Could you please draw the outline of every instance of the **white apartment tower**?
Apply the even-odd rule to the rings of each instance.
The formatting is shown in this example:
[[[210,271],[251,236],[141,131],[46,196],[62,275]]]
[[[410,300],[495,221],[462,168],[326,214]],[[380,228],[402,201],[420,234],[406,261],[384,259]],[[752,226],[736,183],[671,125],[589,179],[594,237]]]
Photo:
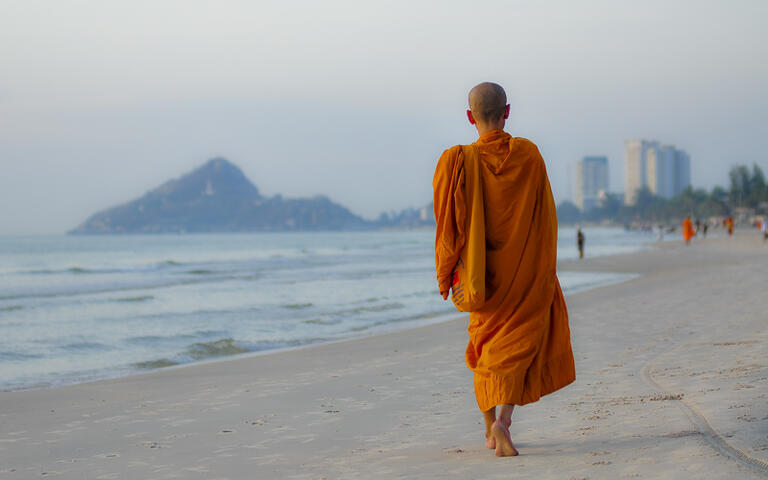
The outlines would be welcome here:
[[[585,212],[597,206],[601,193],[607,192],[609,187],[608,164],[606,156],[586,156],[577,162],[575,176],[576,183],[575,196],[575,203],[581,210]]]
[[[690,159],[687,153],[670,145],[660,145],[657,141],[639,140],[627,140],[625,144],[625,205],[632,205],[636,203],[638,191],[646,186],[652,194],[665,198],[671,198],[679,194],[690,185]]]
[[[656,142],[644,140],[627,140],[625,144],[625,205],[632,205],[636,203],[638,191],[644,187],[648,187],[648,153],[650,149],[657,146]]]

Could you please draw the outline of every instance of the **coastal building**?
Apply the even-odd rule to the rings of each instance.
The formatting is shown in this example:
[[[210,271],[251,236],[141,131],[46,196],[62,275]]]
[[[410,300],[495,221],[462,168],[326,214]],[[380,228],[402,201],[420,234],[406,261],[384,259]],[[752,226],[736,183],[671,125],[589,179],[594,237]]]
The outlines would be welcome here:
[[[660,147],[653,146],[646,151],[646,185],[651,193],[657,196],[665,196],[667,185],[666,164],[664,156]]]
[[[660,145],[659,142],[646,140],[627,140],[625,144],[625,205],[635,205],[639,191],[646,187],[654,195],[665,198],[671,198],[679,194],[690,185],[690,158],[686,152],[678,149],[671,145]]]
[[[632,205],[636,202],[638,192],[643,188],[648,186],[648,175],[647,171],[648,163],[648,153],[650,149],[657,146],[656,142],[644,140],[629,140],[625,142],[625,205]]]
[[[601,195],[604,197],[609,188],[608,163],[606,156],[586,156],[577,161],[575,175],[575,202],[578,208],[585,212],[599,205]]]
[[[691,185],[691,180],[690,157],[686,151],[676,150],[674,172],[674,179],[672,196],[678,195]]]
[[[676,171],[678,152],[672,145],[663,145],[660,150],[659,154],[662,164],[662,178],[663,188],[660,189],[658,195],[667,198],[672,198],[683,190],[676,188],[675,181],[677,177]]]

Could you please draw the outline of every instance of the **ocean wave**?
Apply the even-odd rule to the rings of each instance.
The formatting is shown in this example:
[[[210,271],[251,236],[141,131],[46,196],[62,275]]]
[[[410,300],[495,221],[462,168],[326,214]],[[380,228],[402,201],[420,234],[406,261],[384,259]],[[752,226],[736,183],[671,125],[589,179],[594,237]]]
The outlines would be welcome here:
[[[226,356],[249,352],[250,350],[241,346],[232,338],[223,339],[207,342],[196,343],[191,346],[185,351],[184,355],[190,357],[195,360],[199,360],[213,357]]]
[[[367,313],[376,313],[402,309],[406,307],[403,303],[394,302],[372,305],[369,304],[379,299],[369,299],[361,306],[333,311],[322,316],[304,320],[301,322],[306,324],[323,325],[335,325],[341,323],[343,317],[353,317]],[[358,304],[361,302],[354,302]]]
[[[16,352],[0,351],[0,361],[8,361],[29,360],[43,358],[43,355],[39,354],[31,354]]]
[[[145,295],[141,296],[125,297],[116,299],[113,301],[122,302],[142,302],[150,300],[153,300],[155,297],[151,295]]]
[[[83,275],[84,274],[103,274],[126,273],[140,273],[159,270],[165,268],[185,265],[183,263],[172,260],[167,260],[138,266],[99,268],[76,266],[58,269],[44,269],[22,270],[16,271],[11,273],[22,275],[44,275],[67,274]]]
[[[136,336],[125,338],[123,341],[130,344],[149,345],[163,344],[183,340],[201,339],[224,335],[227,331],[217,330],[202,330],[186,334],[176,335],[152,335]]]
[[[161,368],[178,365],[181,363],[164,358],[159,359],[146,361],[138,362],[131,364],[136,368],[144,370]]]
[[[81,341],[83,342],[75,342],[59,346],[59,349],[71,352],[94,351],[105,351],[112,350],[112,347],[101,343],[95,342]]]
[[[133,363],[132,367],[143,370],[160,368],[191,363],[203,360],[269,350],[294,347],[329,341],[333,338],[320,337],[286,340],[275,340],[252,342],[239,341],[230,337],[222,339],[192,344],[183,351],[170,358],[166,357]]]
[[[289,309],[303,309],[308,308],[313,306],[313,304],[311,303],[296,303],[292,304],[289,304],[281,305],[282,308]]]
[[[352,328],[351,331],[358,333],[371,329],[385,325],[424,320],[440,317],[453,313],[457,313],[455,309],[450,308],[445,310],[423,312],[416,314],[397,317],[385,320],[380,320]]]
[[[390,302],[388,303],[373,305],[366,305],[354,308],[335,311],[330,315],[344,315],[342,316],[353,315],[363,313],[369,313],[380,312],[405,308],[404,304],[397,302]]]
[[[112,287],[94,286],[89,285],[79,289],[51,291],[45,292],[24,292],[16,294],[6,295],[0,295],[0,300],[15,300],[27,298],[48,298],[74,296],[88,295],[112,292],[131,291],[139,290],[156,289],[180,286],[232,280],[251,281],[260,278],[259,273],[245,272],[243,274],[229,275],[202,275],[196,278],[190,277],[182,279],[163,281],[149,282],[133,285],[117,285]]]
[[[340,323],[342,321],[339,319],[328,319],[315,318],[311,319],[305,320],[302,322],[306,324],[321,325],[332,325]]]

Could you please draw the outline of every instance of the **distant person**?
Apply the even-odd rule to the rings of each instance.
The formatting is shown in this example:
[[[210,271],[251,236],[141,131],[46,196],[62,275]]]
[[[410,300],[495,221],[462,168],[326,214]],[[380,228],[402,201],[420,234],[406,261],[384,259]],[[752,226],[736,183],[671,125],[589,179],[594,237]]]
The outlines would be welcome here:
[[[579,258],[582,259],[584,258],[584,251],[585,237],[581,229],[579,228],[577,232],[577,245],[579,253]]]
[[[763,219],[761,223],[761,227],[760,229],[763,234],[763,237],[764,241],[768,241],[768,220],[764,219]]]
[[[695,226],[694,235],[698,235],[701,229],[701,223],[700,219],[697,218],[695,222]]]
[[[655,231],[657,241],[663,241],[664,230],[664,226],[661,224],[657,224],[659,225],[654,226],[654,233]]]
[[[690,217],[691,216],[684,218],[682,232],[686,245],[690,243],[691,238],[693,237],[695,233],[693,228],[693,224]]]
[[[703,228],[702,233],[703,238],[707,238],[706,237],[708,230],[709,225],[709,221],[705,221],[703,224]]]
[[[471,219],[465,199],[465,155],[470,166],[479,162],[483,195],[486,254],[485,304],[470,312],[466,363],[474,373],[474,387],[477,403],[484,416],[486,447],[494,449],[496,456],[513,456],[518,454],[510,435],[511,415],[515,405],[527,405],[575,381],[574,360],[571,347],[566,304],[556,275],[557,227],[556,209],[543,160],[535,144],[523,138],[511,136],[503,130],[510,109],[503,88],[495,83],[482,83],[470,90],[467,117],[479,134],[478,140],[469,146],[457,145],[444,151],[438,162],[433,180],[436,229],[435,249],[437,278],[441,295],[447,300],[453,283],[454,275]]]
[[[734,220],[732,216],[728,216],[724,221],[724,224],[726,227],[728,231],[728,235],[732,237],[734,230]]]

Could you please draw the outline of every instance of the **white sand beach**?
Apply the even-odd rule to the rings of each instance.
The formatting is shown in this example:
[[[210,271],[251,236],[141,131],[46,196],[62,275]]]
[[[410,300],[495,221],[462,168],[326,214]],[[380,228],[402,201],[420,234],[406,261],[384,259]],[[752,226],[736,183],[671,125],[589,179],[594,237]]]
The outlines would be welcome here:
[[[756,232],[740,232],[733,238],[695,240],[689,248],[676,241],[639,253],[562,263],[559,269],[638,274],[632,281],[567,296],[577,371],[576,383],[534,404],[515,409],[511,432],[521,456],[499,459],[484,447],[482,418],[472,391],[472,376],[464,362],[466,317],[418,329],[302,349],[157,371],[141,375],[58,388],[0,393],[0,478],[143,479],[324,479],[403,478],[674,479],[765,478],[768,472],[768,247]]]

